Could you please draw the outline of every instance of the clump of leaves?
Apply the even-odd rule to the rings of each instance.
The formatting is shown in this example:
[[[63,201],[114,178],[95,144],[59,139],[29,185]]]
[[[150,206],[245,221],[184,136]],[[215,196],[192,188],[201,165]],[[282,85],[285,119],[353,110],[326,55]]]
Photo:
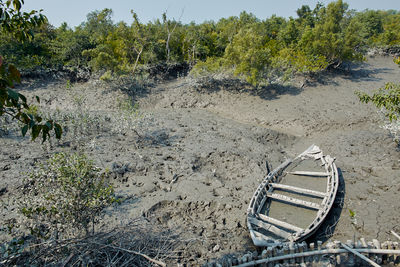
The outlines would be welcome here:
[[[357,225],[357,223],[356,212],[350,209],[348,209],[349,213],[349,215],[351,222],[353,225]]]
[[[104,208],[118,201],[114,196],[114,190],[108,178],[108,174],[100,171],[100,169],[95,167],[92,161],[82,154],[73,154],[59,153],[50,158],[44,165],[40,165],[36,171],[30,173],[25,183],[24,194],[19,205],[19,210],[28,220],[28,227],[33,235],[43,238],[47,238],[51,235],[57,237],[59,233],[75,236],[78,234],[94,232],[94,228],[100,217]]]
[[[400,114],[400,84],[390,83],[386,83],[386,85],[373,94],[369,95],[364,93],[356,92],[361,102],[367,103],[372,102],[376,107],[385,109],[385,115],[391,122],[395,121],[399,118]]]
[[[315,73],[319,71],[323,70],[327,68],[329,64],[324,57],[325,56],[320,55],[310,56],[301,51],[297,51],[293,49],[287,49],[283,49],[279,52],[279,56],[275,60],[274,64],[276,68],[281,68],[283,67],[290,68],[294,71],[301,73]]]
[[[396,57],[398,58],[394,58],[394,60],[393,60],[396,64],[400,65],[400,57]]]
[[[372,102],[376,107],[385,109],[385,115],[390,121],[390,122],[398,120],[400,117],[400,84],[390,83],[386,83],[384,87],[381,88],[376,92],[371,95],[357,91],[356,93],[359,98],[361,102],[367,103]],[[394,59],[394,62],[400,66],[400,57]]]
[[[14,119],[21,122],[24,126],[22,128],[22,135],[25,136],[29,129],[31,131],[32,139],[35,140],[41,133],[43,142],[49,137],[52,130],[58,139],[60,139],[62,134],[62,130],[61,126],[53,121],[54,120],[43,121],[42,117],[29,112],[30,107],[25,96],[17,92],[12,89],[15,83],[20,83],[20,73],[14,66],[5,64],[0,55],[0,116],[7,114],[11,116]],[[40,101],[39,97],[35,98],[39,103]]]
[[[29,107],[25,96],[13,90],[15,84],[21,82],[21,74],[14,65],[6,63],[0,54],[0,117],[7,114],[24,125],[22,128],[22,135],[25,136],[30,129],[33,140],[37,138],[41,133],[43,142],[50,137],[50,132],[55,131],[56,138],[60,139],[62,134],[62,129],[60,125],[51,120],[45,121],[39,116],[33,115],[26,111]],[[41,25],[46,22],[46,17],[39,12],[33,10],[29,13],[20,11],[24,2],[23,0],[10,0],[6,1],[0,0],[0,32],[4,32],[12,34],[19,42],[23,42],[33,38],[33,33],[32,29]],[[39,103],[40,100],[37,96],[36,99]]]
[[[224,65],[225,63],[223,58],[208,57],[206,61],[200,61],[195,65],[191,71],[191,74],[195,76],[199,76],[213,74],[219,73],[223,71],[224,69]]]
[[[112,79],[112,72],[109,70],[105,72],[100,78],[100,80],[107,82],[110,82]]]

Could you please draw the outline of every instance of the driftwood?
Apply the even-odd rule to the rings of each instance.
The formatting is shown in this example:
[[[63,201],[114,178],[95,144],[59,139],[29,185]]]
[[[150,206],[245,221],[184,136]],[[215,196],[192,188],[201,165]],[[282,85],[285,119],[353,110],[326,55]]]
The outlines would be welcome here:
[[[254,258],[250,252],[242,257],[226,259],[218,262],[211,262],[204,265],[208,267],[215,266],[238,266],[242,267],[251,266],[274,266],[277,264],[282,264],[285,266],[298,266],[311,265],[314,263],[319,263],[324,266],[329,262],[334,265],[358,266],[362,264],[361,260],[367,262],[373,266],[380,266],[381,263],[388,264],[396,264],[400,263],[400,251],[398,242],[394,242],[386,241],[381,244],[376,240],[373,242],[366,242],[364,237],[354,243],[349,239],[346,245],[339,241],[328,242],[323,248],[321,240],[314,243],[306,244],[305,242],[299,243],[283,243],[264,249],[260,255]],[[392,243],[391,248],[380,248],[388,245]]]
[[[247,212],[247,224],[253,243],[257,246],[269,246],[272,244],[287,241],[299,242],[305,239],[314,233],[322,223],[326,217],[334,202],[338,188],[339,180],[337,168],[332,157],[323,154],[319,147],[313,145],[293,160],[289,159],[268,174],[257,188],[251,199]],[[314,219],[311,218],[308,226],[304,229],[295,225],[295,221],[284,222],[278,218],[273,218],[269,213],[269,208],[274,201],[301,208],[317,211]],[[282,178],[289,174],[301,176],[305,179],[311,179],[309,183],[314,183],[314,179],[323,179],[326,183],[326,190],[323,192],[281,183]],[[293,171],[294,167],[299,166],[304,161],[316,162],[321,171]],[[313,198],[310,202],[296,197],[303,196]],[[283,193],[278,194],[278,190]],[[286,171],[290,168],[292,171]]]

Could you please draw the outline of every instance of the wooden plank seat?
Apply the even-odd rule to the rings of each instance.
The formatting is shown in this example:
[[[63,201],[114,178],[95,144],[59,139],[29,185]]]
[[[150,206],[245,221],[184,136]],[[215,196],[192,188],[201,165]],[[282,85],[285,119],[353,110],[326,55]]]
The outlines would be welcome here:
[[[279,194],[273,193],[267,193],[267,196],[271,198],[271,199],[275,199],[278,200],[299,206],[311,209],[318,210],[320,209],[320,205],[316,203],[311,202],[302,200],[287,196]]]
[[[271,186],[275,189],[280,189],[289,191],[301,194],[303,194],[318,197],[323,198],[327,195],[326,194],[325,192],[316,191],[293,186],[276,183],[270,183],[270,187]]]
[[[290,230],[296,232],[301,232],[305,230],[301,228],[288,223],[274,218],[268,216],[263,214],[258,214],[261,220],[271,224],[275,224],[276,225]]]
[[[257,246],[270,246],[275,243],[280,242],[284,239],[291,242],[297,242],[305,239],[313,234],[324,221],[332,206],[338,189],[339,179],[338,171],[333,158],[328,155],[324,156],[319,147],[312,145],[308,149],[292,160],[288,159],[274,170],[269,172],[259,185],[251,198],[247,212],[247,224],[253,243]],[[306,170],[312,168],[313,171],[302,171],[301,169]],[[298,223],[301,227],[294,225]],[[306,216],[300,218],[297,216]],[[310,211],[303,210],[303,208]]]
[[[326,177],[330,175],[330,173],[325,172],[321,172],[305,171],[294,171],[292,172],[286,172],[289,174],[305,176],[323,177]]]
[[[248,221],[252,224],[267,231],[271,232],[276,235],[286,239],[290,239],[290,238],[292,235],[293,234],[289,232],[284,230],[277,227],[272,224],[265,222],[253,217],[248,217]]]

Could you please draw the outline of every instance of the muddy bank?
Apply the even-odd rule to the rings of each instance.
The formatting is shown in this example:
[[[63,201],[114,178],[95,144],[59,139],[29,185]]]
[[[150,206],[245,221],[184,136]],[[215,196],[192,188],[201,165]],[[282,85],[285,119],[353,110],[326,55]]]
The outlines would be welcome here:
[[[33,168],[34,163],[46,159],[48,154],[58,151],[83,151],[91,156],[99,166],[112,170],[117,193],[127,199],[121,205],[108,211],[102,223],[106,227],[122,224],[140,215],[163,227],[180,229],[188,242],[180,260],[191,265],[203,264],[207,259],[254,250],[246,226],[245,215],[249,201],[256,187],[266,174],[267,160],[274,168],[288,157],[295,156],[313,143],[319,145],[324,152],[337,158],[337,165],[342,172],[341,202],[336,203],[330,226],[316,233],[317,238],[346,240],[355,237],[376,238],[382,240],[391,239],[390,230],[400,231],[399,226],[400,152],[386,130],[378,127],[384,123],[374,107],[361,104],[354,94],[355,90],[370,92],[390,81],[398,82],[400,71],[390,57],[374,57],[364,64],[354,67],[350,73],[326,75],[318,80],[294,80],[291,85],[273,86],[258,93],[236,90],[225,90],[218,87],[202,90],[190,79],[184,78],[146,88],[135,95],[134,101],[139,105],[139,112],[126,111],[121,103],[130,99],[122,92],[108,89],[94,83],[76,84],[68,91],[65,83],[53,83],[40,85],[23,93],[42,96],[43,103],[55,111],[91,114],[88,124],[74,132],[72,125],[64,140],[43,146],[20,137],[18,132],[12,131],[0,139],[2,149],[0,155],[1,199],[11,202],[9,210],[2,210],[2,220],[16,215],[12,203],[25,172]],[[357,223],[352,222],[348,209],[356,213]]]

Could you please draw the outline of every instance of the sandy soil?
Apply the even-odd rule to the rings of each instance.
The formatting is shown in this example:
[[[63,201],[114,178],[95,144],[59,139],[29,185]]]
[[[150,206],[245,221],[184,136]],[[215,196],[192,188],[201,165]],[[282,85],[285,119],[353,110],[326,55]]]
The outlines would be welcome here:
[[[391,239],[390,230],[400,232],[400,202],[398,197],[400,189],[400,152],[387,131],[381,128],[382,118],[373,106],[359,103],[354,91],[371,92],[388,81],[398,82],[400,70],[389,57],[375,57],[345,73],[326,74],[315,79],[297,79],[287,86],[272,86],[257,92],[245,90],[231,90],[220,84],[204,86],[185,78],[134,91],[134,101],[139,104],[140,114],[132,120],[122,116],[118,103],[127,98],[124,92],[107,88],[96,83],[76,84],[69,90],[64,83],[39,83],[22,90],[29,95],[40,95],[45,106],[63,111],[80,109],[105,120],[91,122],[102,127],[86,127],[79,138],[70,132],[61,142],[54,142],[51,147],[19,137],[19,132],[12,131],[0,138],[0,197],[10,207],[1,211],[2,221],[15,215],[13,201],[23,180],[24,173],[32,169],[35,162],[45,160],[49,153],[65,150],[84,150],[101,166],[112,170],[118,194],[127,198],[119,207],[107,210],[103,225],[122,224],[139,215],[164,227],[179,230],[189,242],[185,244],[182,261],[191,265],[202,264],[208,259],[254,251],[246,226],[246,209],[253,192],[267,172],[266,161],[275,167],[288,157],[294,157],[313,143],[319,145],[325,153],[337,158],[336,162],[341,174],[341,186],[337,201],[327,223],[312,238],[346,240],[354,237],[376,238],[383,241]],[[357,224],[349,218],[349,208],[356,213]]]

